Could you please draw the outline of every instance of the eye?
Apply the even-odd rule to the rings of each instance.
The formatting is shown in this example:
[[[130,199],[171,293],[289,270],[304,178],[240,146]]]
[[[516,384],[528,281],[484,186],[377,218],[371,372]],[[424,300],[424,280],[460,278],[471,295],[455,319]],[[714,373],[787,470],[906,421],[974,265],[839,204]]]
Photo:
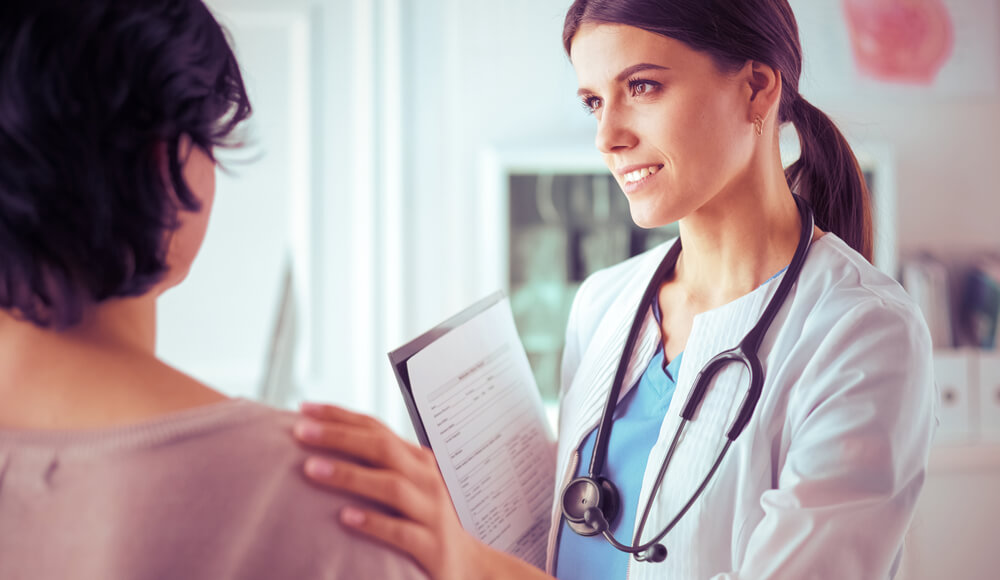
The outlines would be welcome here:
[[[600,108],[602,104],[601,98],[593,95],[584,95],[581,99],[581,104],[586,112],[592,114],[596,112]]]
[[[661,85],[654,81],[643,79],[630,79],[628,82],[629,92],[634,97],[650,95],[659,89]]]

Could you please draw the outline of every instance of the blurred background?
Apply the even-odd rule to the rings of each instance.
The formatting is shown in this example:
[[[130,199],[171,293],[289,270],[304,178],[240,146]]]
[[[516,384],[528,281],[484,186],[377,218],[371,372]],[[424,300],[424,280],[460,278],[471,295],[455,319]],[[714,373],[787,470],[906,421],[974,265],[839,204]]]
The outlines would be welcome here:
[[[554,406],[565,321],[577,285],[587,274],[676,235],[674,229],[640,230],[631,223],[624,199],[593,146],[595,123],[577,103],[575,77],[560,43],[567,0],[207,0],[232,35],[255,109],[245,150],[225,152],[213,217],[203,252],[186,283],[163,298],[157,345],[163,358],[219,389],[291,409],[304,399],[330,401],[377,415],[399,432],[412,432],[386,353],[498,288],[507,292],[543,398]],[[928,480],[909,538],[902,578],[997,578],[1000,554],[994,546],[1000,515],[1000,363],[997,322],[1000,290],[1000,0],[791,0],[800,26],[805,63],[800,92],[835,119],[854,147],[872,190],[876,214],[877,266],[900,280],[922,306],[934,339],[936,377],[941,393],[940,424]],[[794,134],[787,134],[782,149],[789,162],[797,155]]]

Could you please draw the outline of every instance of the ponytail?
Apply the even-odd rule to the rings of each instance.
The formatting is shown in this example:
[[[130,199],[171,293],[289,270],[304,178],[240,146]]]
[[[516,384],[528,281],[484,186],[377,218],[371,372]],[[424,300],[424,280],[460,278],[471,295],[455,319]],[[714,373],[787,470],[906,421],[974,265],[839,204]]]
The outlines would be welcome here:
[[[800,96],[794,95],[787,119],[793,122],[799,137],[801,152],[799,159],[785,170],[786,178],[792,190],[810,201],[814,211],[817,226],[826,231],[831,231],[871,262],[873,255],[873,233],[870,195],[861,169],[848,143],[829,117]]]

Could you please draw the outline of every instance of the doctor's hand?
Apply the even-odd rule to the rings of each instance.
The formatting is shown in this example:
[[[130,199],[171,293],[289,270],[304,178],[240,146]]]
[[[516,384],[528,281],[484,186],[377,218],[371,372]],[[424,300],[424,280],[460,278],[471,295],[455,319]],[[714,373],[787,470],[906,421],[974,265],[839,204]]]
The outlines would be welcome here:
[[[462,528],[432,452],[404,440],[374,418],[333,406],[307,403],[302,405],[302,413],[307,417],[297,423],[294,430],[296,438],[305,445],[333,451],[358,461],[337,461],[318,456],[308,457],[304,469],[307,477],[319,485],[369,499],[386,506],[393,515],[352,507],[344,508],[338,516],[341,523],[350,529],[375,539],[411,557],[432,578],[438,580],[468,580],[500,578],[552,578],[533,566],[481,543]]]

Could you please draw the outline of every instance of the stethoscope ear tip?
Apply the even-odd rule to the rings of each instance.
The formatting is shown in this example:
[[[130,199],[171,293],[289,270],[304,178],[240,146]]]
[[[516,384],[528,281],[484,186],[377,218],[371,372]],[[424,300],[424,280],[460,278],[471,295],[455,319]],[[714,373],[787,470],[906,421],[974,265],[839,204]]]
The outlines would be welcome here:
[[[667,549],[661,544],[657,543],[641,554],[641,561],[645,561],[653,563],[659,563],[664,561],[667,556]]]

